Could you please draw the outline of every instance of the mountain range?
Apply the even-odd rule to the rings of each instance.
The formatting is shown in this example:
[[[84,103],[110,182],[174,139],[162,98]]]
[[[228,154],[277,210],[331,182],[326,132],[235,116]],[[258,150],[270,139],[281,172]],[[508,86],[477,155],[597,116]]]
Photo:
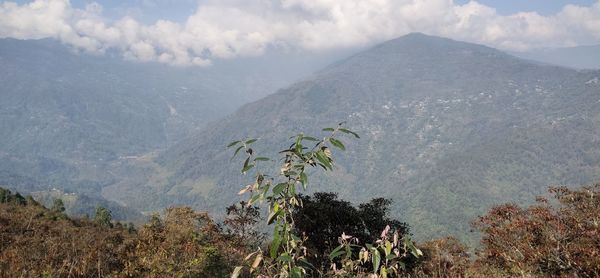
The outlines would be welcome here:
[[[422,239],[451,234],[470,242],[470,222],[494,204],[509,202],[523,203],[544,192],[547,186],[555,184],[580,185],[599,179],[600,172],[600,71],[582,71],[524,60],[489,47],[420,34],[412,34],[384,43],[333,64],[302,81],[287,87],[270,96],[243,106],[230,116],[210,124],[201,132],[155,156],[131,161],[129,171],[141,173],[103,189],[103,195],[109,199],[125,202],[143,211],[153,210],[168,203],[186,204],[217,213],[240,197],[236,194],[251,178],[239,175],[239,161],[230,161],[232,152],[224,147],[228,142],[249,136],[261,138],[256,144],[255,151],[277,161],[277,152],[288,145],[290,136],[301,132],[321,136],[320,129],[343,121],[362,138],[345,142],[348,150],[342,154],[333,173],[325,175],[315,174],[310,190],[339,192],[341,198],[357,202],[374,197],[393,198],[394,215],[409,223],[416,237]]]
[[[101,188],[123,179],[117,173],[128,177],[129,173],[112,169],[128,160],[162,150],[199,131],[209,122],[214,121],[230,113],[243,104],[258,99],[327,63],[341,54],[322,53],[306,60],[298,51],[278,52],[263,56],[221,61],[210,67],[178,67],[124,60],[116,53],[91,54],[78,52],[52,39],[30,40],[0,39],[0,131],[3,135],[0,139],[0,185],[27,194],[31,193],[45,203],[52,203],[50,199],[64,194],[65,198],[74,201],[67,204],[67,211],[75,215],[92,215],[98,205],[110,208],[118,220],[140,220],[142,215],[135,210],[101,198]],[[55,188],[64,193],[57,194]]]
[[[175,67],[153,63],[124,61],[114,53],[107,52],[102,55],[76,52],[52,39],[34,40],[0,39],[0,130],[3,135],[0,139],[0,183],[25,193],[57,187],[68,191],[98,196],[101,188],[119,178],[113,175],[108,165],[169,147],[180,140],[198,132],[209,122],[214,121],[230,113],[243,104],[260,98],[321,66],[328,59],[301,59],[301,55],[281,53],[264,57],[248,58],[222,62],[211,67]],[[287,67],[280,62],[284,57],[290,62]]]
[[[260,138],[255,148],[258,153],[274,160],[264,166],[276,173],[277,152],[289,145],[289,137],[301,132],[322,137],[321,129],[344,122],[362,138],[345,140],[347,151],[339,154],[335,171],[329,174],[312,173],[310,191],[338,192],[341,198],[359,203],[374,197],[393,198],[393,216],[409,223],[416,238],[423,239],[451,234],[473,243],[469,223],[493,205],[506,202],[526,203],[552,184],[580,185],[597,180],[600,176],[600,71],[575,69],[526,60],[489,47],[415,33],[380,44],[338,61],[310,75],[311,71],[344,54],[308,57],[284,55],[225,62],[206,69],[172,67],[154,64],[123,61],[107,52],[102,57],[74,52],[52,40],[24,41],[0,39],[0,131],[0,185],[26,193],[35,192],[47,202],[56,196],[76,195],[78,200],[93,200],[98,204],[108,204],[127,215],[137,215],[133,210],[149,213],[173,205],[188,205],[222,215],[225,207],[242,198],[236,194],[251,178],[239,174],[240,161],[231,160],[232,152],[225,148],[228,142],[248,137]],[[92,208],[71,208],[79,213]]]

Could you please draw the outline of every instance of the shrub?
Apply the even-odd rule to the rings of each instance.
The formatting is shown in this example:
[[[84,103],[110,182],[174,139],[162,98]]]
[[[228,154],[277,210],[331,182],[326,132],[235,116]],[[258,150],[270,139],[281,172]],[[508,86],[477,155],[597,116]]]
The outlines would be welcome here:
[[[495,207],[486,215],[473,224],[483,232],[482,248],[479,252],[477,263],[484,266],[490,266],[506,271],[512,275],[533,275],[583,277],[600,277],[600,183],[593,186],[574,190],[563,187],[551,187],[549,191],[553,194],[555,200],[554,204],[543,198],[538,198],[537,204],[524,208],[511,204],[507,204]]]

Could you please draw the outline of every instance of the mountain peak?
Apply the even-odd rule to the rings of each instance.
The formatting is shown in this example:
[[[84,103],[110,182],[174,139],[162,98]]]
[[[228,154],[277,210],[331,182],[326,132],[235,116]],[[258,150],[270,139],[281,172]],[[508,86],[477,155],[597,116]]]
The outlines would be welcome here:
[[[448,40],[445,38],[441,37],[427,34],[419,32],[412,32],[405,35],[399,37],[395,39],[390,40],[390,41],[401,40],[410,40],[410,39],[414,40],[417,39],[415,40],[439,39],[443,39]]]
[[[336,74],[335,73],[359,75],[364,74],[370,75],[377,74],[384,78],[396,78],[400,76],[427,77],[432,79],[451,78],[458,73],[470,75],[480,75],[483,71],[492,72],[496,69],[511,66],[529,64],[522,60],[493,48],[477,44],[463,42],[441,37],[428,35],[421,33],[411,33],[404,36],[384,42],[380,44],[330,66],[320,73]]]
[[[374,50],[389,50],[398,52],[399,51],[413,53],[430,54],[454,52],[467,50],[471,52],[502,54],[504,53],[496,49],[482,45],[460,41],[442,37],[429,35],[421,33],[411,33],[382,43],[371,49]]]

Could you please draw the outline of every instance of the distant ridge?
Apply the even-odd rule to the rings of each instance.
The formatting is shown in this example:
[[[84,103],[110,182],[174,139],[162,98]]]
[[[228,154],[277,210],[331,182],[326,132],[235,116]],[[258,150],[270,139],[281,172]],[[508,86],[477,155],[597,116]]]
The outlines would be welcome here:
[[[545,63],[569,67],[577,69],[587,69],[596,70],[600,69],[600,45],[586,45],[588,46],[583,46],[559,48],[535,49],[523,52],[514,52],[513,54],[520,57]]]

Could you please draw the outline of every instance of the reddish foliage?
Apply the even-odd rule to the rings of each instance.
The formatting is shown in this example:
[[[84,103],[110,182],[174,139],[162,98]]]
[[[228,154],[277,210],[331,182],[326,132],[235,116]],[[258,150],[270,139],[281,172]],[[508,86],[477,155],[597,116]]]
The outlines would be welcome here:
[[[477,263],[481,265],[486,265],[505,270],[510,274],[520,275],[529,274],[556,276],[600,277],[600,183],[595,186],[574,190],[563,187],[553,187],[549,189],[557,203],[553,205],[545,199],[538,198],[537,204],[526,208],[508,204],[495,207],[486,215],[480,218],[474,225],[483,232],[482,246]]]

